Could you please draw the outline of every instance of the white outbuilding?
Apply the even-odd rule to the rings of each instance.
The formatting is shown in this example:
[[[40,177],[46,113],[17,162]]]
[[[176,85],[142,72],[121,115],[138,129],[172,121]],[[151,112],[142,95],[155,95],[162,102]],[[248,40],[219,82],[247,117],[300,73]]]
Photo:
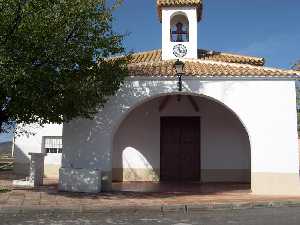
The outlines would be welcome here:
[[[77,119],[63,125],[49,125],[39,129],[35,136],[17,138],[15,142],[16,155],[18,163],[18,154],[26,159],[28,152],[47,152],[45,163],[45,174],[57,176],[59,168],[59,186],[61,190],[68,191],[98,192],[102,190],[110,190],[113,181],[184,182],[226,182],[251,183],[251,191],[256,194],[300,195],[299,162],[295,82],[300,76],[300,72],[264,67],[264,58],[246,56],[199,49],[197,43],[197,28],[202,16],[202,0],[158,0],[157,5],[159,18],[162,24],[162,49],[134,54],[128,66],[130,75],[120,89],[95,116],[93,120]],[[25,171],[26,163],[19,157],[19,171]]]

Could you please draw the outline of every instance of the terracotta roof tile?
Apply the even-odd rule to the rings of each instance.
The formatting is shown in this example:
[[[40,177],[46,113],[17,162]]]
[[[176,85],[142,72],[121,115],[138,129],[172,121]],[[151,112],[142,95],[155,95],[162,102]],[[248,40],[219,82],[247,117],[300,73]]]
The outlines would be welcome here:
[[[203,60],[192,60],[188,61],[185,61],[185,76],[214,77],[277,77],[291,77],[300,78],[300,72],[292,70],[285,70],[269,68],[258,66],[247,65],[231,63],[226,63]],[[175,60],[169,60],[167,61],[157,61],[136,63],[132,63],[128,65],[129,72],[131,76],[176,76],[175,71],[173,67]]]
[[[213,51],[210,51],[198,49],[198,58],[201,59],[211,60],[215,61],[232,63],[247,64],[259,66],[263,66],[265,63],[265,62],[264,58],[258,57],[247,56],[236,54],[225,53]]]
[[[202,12],[203,6],[202,0],[157,0],[157,9],[160,20],[161,22],[162,16],[162,7],[179,6],[193,6],[197,7],[198,19],[199,20],[200,20],[202,16]]]
[[[264,64],[264,59],[259,57],[257,57],[245,56],[236,54],[224,53],[213,51],[198,49],[198,59],[207,60],[209,60],[221,62],[236,63],[241,64],[248,64],[258,66],[263,66]],[[148,62],[157,62],[161,61],[161,50],[154,50],[152,51],[142,52],[133,54],[132,57],[131,63]]]
[[[244,77],[279,77],[300,78],[300,71],[290,70],[286,70],[263,67],[264,63],[264,59],[262,58],[226,53],[203,50],[198,49],[198,59],[192,60],[183,60],[185,64],[185,75],[189,76],[210,77],[226,77],[230,78],[237,77],[235,78]],[[132,54],[128,66],[130,76],[175,76],[175,72],[173,66],[176,60],[161,60],[161,50],[150,51],[137,53]]]

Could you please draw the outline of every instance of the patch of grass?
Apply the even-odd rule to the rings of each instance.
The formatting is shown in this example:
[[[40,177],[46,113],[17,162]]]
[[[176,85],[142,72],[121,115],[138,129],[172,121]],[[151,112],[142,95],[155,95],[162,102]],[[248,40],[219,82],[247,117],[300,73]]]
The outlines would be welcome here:
[[[0,167],[0,172],[3,171],[11,171],[14,169],[10,166],[3,166],[5,167]]]
[[[13,169],[13,165],[11,164],[1,164],[0,162],[0,172],[3,171],[12,171]]]
[[[11,190],[7,188],[1,187],[0,185],[0,194],[3,193],[10,192]]]

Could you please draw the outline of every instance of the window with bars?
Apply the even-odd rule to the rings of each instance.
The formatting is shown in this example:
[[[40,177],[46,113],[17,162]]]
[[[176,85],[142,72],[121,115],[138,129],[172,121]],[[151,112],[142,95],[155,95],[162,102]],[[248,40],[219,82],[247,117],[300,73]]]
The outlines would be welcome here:
[[[44,151],[45,153],[54,154],[61,154],[62,152],[62,137],[58,136],[55,137],[51,136],[53,137],[43,137],[44,147]]]

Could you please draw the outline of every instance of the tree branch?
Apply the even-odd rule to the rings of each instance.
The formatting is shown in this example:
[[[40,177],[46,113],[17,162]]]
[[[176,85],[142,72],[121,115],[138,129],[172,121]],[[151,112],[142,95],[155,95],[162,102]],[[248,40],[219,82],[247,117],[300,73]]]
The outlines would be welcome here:
[[[71,31],[67,37],[65,41],[65,43],[66,45],[69,41],[74,35],[76,31],[77,29],[78,31],[78,23],[76,23]]]
[[[23,0],[19,1],[18,7],[16,12],[16,16],[12,24],[11,28],[7,34],[5,40],[4,44],[5,43],[6,43],[16,30],[20,23],[21,23],[22,19],[21,13],[22,9],[22,5],[23,6],[26,4],[27,0]]]

